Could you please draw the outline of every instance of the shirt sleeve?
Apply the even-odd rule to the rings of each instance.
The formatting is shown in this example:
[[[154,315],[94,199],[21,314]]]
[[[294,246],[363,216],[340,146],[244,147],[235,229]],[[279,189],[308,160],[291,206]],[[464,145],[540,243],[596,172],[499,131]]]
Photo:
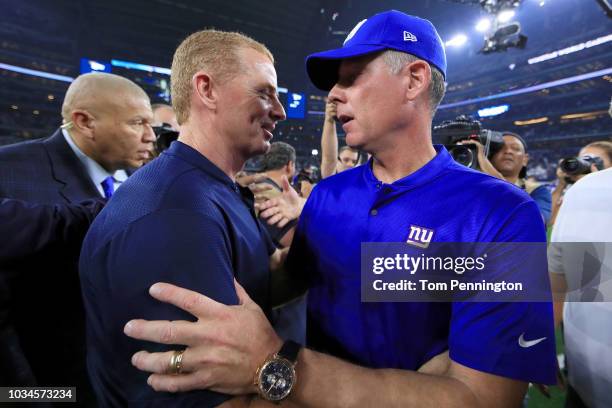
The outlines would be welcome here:
[[[563,243],[564,239],[562,230],[566,221],[567,210],[571,205],[571,200],[566,200],[571,194],[567,194],[564,204],[560,208],[555,224],[553,225],[550,244],[548,248],[548,257],[549,271],[553,273],[565,275],[565,269],[563,261],[563,249],[566,244]]]
[[[555,384],[557,366],[552,305],[550,301],[530,302],[453,302],[449,339],[450,358],[456,362],[476,370],[528,382],[551,384]],[[501,260],[499,267],[493,266],[493,273],[500,273],[520,281],[528,275],[538,274],[530,278],[541,278],[548,284],[548,278],[544,252],[545,235],[539,211],[533,200],[519,206],[503,223],[495,236],[494,242],[534,242],[541,246],[543,262],[538,270],[523,267],[524,254],[512,254]]]
[[[103,208],[103,203],[98,200],[94,200],[82,203],[82,205],[60,204],[54,205],[30,203],[14,199],[0,199],[0,236],[8,237],[0,247],[0,264],[31,256],[38,256],[46,250],[56,255],[61,253],[68,257],[77,258],[85,234],[94,217]]]
[[[565,270],[564,265],[562,260],[563,258],[563,244],[559,242],[551,242],[548,247],[547,255],[548,259],[548,264],[550,273],[565,275]]]
[[[530,195],[537,205],[543,218],[545,223],[548,224],[551,215],[552,199],[551,193],[545,185],[543,185],[536,188]]]
[[[155,300],[148,293],[150,286],[157,282],[165,282],[198,292],[224,304],[237,304],[238,300],[233,281],[232,250],[227,230],[219,217],[193,211],[177,210],[165,210],[148,215],[129,225],[125,230],[114,237],[99,254],[93,256],[94,264],[103,265],[103,274],[88,274],[89,284],[96,288],[92,297],[84,287],[84,296],[88,305],[88,324],[92,333],[101,333],[91,337],[101,342],[97,349],[106,350],[116,360],[115,369],[125,363],[121,372],[122,383],[120,387],[130,404],[161,406],[215,406],[231,397],[206,390],[174,394],[155,392],[146,382],[148,374],[140,371],[130,365],[131,355],[140,349],[153,352],[174,350],[183,346],[157,344],[129,338],[123,334],[123,326],[131,319],[196,321],[194,316],[172,305]],[[93,356],[88,363],[105,365],[104,361],[96,361],[97,356]],[[92,379],[94,383],[105,379]]]

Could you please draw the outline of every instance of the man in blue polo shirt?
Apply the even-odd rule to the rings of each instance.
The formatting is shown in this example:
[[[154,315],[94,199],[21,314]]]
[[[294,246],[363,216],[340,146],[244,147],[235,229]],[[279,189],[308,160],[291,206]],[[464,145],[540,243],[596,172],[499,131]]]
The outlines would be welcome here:
[[[156,346],[132,339],[122,333],[126,321],[137,317],[152,319],[191,320],[190,314],[172,306],[153,301],[147,293],[149,286],[158,281],[170,282],[201,292],[225,304],[239,303],[233,280],[238,280],[262,309],[268,312],[270,305],[269,256],[277,263],[279,254],[253,211],[253,197],[249,190],[240,188],[233,180],[249,157],[267,152],[276,122],[285,119],[285,112],[277,97],[277,81],[272,54],[261,44],[241,34],[206,30],[191,35],[177,48],[172,65],[172,92],[174,105],[181,130],[178,140],[156,159],[137,172],[117,191],[87,234],[80,259],[80,274],[86,312],[88,372],[100,406],[217,406],[232,397],[205,390],[176,395],[155,392],[147,384],[147,376],[130,365],[130,355],[143,348],[156,351],[174,350],[172,364],[167,368],[176,373],[180,372],[183,353],[178,347]]]
[[[299,406],[376,406],[519,407],[529,382],[555,383],[556,362],[551,302],[532,303],[468,302],[440,303],[362,303],[360,295],[360,259],[362,242],[408,242],[413,225],[427,231],[427,242],[545,242],[544,226],[535,203],[523,192],[502,181],[457,165],[443,147],[431,143],[431,121],[436,108],[443,96],[446,65],[444,47],[434,27],[428,21],[391,10],[360,22],[350,33],[342,48],[312,55],[307,60],[308,75],[319,89],[330,90],[329,99],[337,104],[337,115],[346,133],[346,143],[372,154],[371,162],[322,181],[312,193],[303,210],[287,262],[290,275],[308,282],[308,346],[300,351],[295,366],[296,376],[276,372],[272,386],[290,381],[295,384],[286,397]],[[197,335],[207,336],[207,344],[236,327],[258,335],[250,338],[251,352],[210,347],[205,351],[221,357],[229,367],[198,364],[198,342],[191,342],[192,356],[184,361],[188,375],[172,378],[155,369],[168,357],[160,353],[145,355],[140,352],[134,362],[142,370],[156,372],[150,379],[156,390],[188,390],[196,388],[217,388],[224,385],[222,371],[242,372],[262,362],[278,348],[257,338],[269,338],[272,329],[253,318],[245,309],[221,306],[204,296],[168,285],[154,285],[154,298],[179,305],[187,299],[200,305],[190,311],[201,320],[186,327],[180,338],[187,341]],[[164,342],[156,332],[168,323],[133,321],[125,331],[136,338]],[[426,374],[415,371],[427,360],[448,349],[451,363]],[[234,393],[256,393],[258,387],[244,383],[240,388],[235,385]],[[214,334],[206,325],[211,313],[218,317]],[[528,273],[546,275],[546,267]],[[243,295],[240,303],[251,306],[252,302]],[[520,267],[513,258],[506,266]]]

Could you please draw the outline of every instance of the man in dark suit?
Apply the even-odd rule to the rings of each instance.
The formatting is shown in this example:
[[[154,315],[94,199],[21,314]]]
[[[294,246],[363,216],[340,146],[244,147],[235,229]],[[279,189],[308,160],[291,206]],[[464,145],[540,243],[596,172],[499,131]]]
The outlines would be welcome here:
[[[85,202],[81,205],[65,204],[46,205],[42,204],[33,204],[13,199],[0,199],[0,237],[11,237],[0,246],[0,272],[6,267],[16,263],[25,258],[51,252],[56,256],[60,255],[77,260],[80,250],[80,246],[90,224],[103,207],[104,201],[100,199]],[[9,308],[11,295],[8,283],[12,277],[7,273],[0,273],[0,384],[32,384],[34,380],[30,367],[21,350],[20,342],[10,319]]]
[[[80,76],[69,86],[62,108],[63,125],[50,138],[11,145],[0,148],[0,196],[47,204],[74,203],[93,197],[110,197],[128,175],[129,169],[140,167],[150,154],[155,137],[151,128],[152,115],[149,98],[141,88],[130,80],[112,74],[94,73]],[[78,401],[89,393],[84,361],[84,321],[76,261],[47,249],[45,253],[24,259],[10,266],[3,266],[3,272],[15,277],[11,282],[12,312],[21,347],[30,365],[37,385],[77,386]],[[34,312],[31,299],[36,299],[37,308]],[[41,339],[41,333],[48,334]]]

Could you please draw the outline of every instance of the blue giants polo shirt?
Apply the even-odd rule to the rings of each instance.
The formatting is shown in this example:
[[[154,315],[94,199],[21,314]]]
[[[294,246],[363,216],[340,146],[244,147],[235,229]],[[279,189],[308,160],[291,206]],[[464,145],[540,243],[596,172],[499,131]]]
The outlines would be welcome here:
[[[148,376],[131,365],[131,355],[139,350],[158,351],[174,350],[181,347],[155,344],[132,339],[123,334],[123,327],[130,319],[141,318],[152,320],[196,320],[193,316],[171,305],[157,301],[148,294],[149,286],[158,281],[171,283],[199,292],[225,304],[238,304],[233,281],[235,277],[255,301],[265,310],[269,307],[269,256],[275,249],[265,229],[256,219],[249,196],[244,194],[229,177],[198,152],[181,142],[174,142],[169,149],[130,177],[117,191],[93,224],[86,237],[80,259],[80,275],[86,313],[88,371],[101,406],[188,406],[209,407],[216,406],[230,397],[209,391],[197,391],[174,394],[156,392],[145,382]]]
[[[522,191],[509,183],[472,170],[455,163],[444,147],[436,146],[437,155],[418,171],[391,184],[385,184],[376,179],[369,163],[323,180],[312,192],[301,215],[288,260],[288,269],[309,279],[307,335],[309,346],[361,365],[377,368],[397,368],[415,370],[432,357],[448,348],[451,360],[476,370],[530,382],[555,384],[556,362],[552,308],[551,302],[531,303],[416,303],[365,303],[360,299],[360,251],[362,242],[406,242],[411,224],[433,230],[432,242],[545,242],[544,226],[536,204]],[[526,340],[546,338],[533,347],[520,347],[519,340],[523,334]],[[548,274],[546,269],[532,273]]]

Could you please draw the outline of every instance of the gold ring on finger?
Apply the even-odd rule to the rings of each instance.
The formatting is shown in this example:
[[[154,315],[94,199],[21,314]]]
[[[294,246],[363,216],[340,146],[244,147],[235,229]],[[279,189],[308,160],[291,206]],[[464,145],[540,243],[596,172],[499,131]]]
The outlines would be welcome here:
[[[185,350],[175,350],[172,354],[170,359],[168,373],[169,371],[169,374],[177,375],[181,373],[183,355],[184,355]]]

